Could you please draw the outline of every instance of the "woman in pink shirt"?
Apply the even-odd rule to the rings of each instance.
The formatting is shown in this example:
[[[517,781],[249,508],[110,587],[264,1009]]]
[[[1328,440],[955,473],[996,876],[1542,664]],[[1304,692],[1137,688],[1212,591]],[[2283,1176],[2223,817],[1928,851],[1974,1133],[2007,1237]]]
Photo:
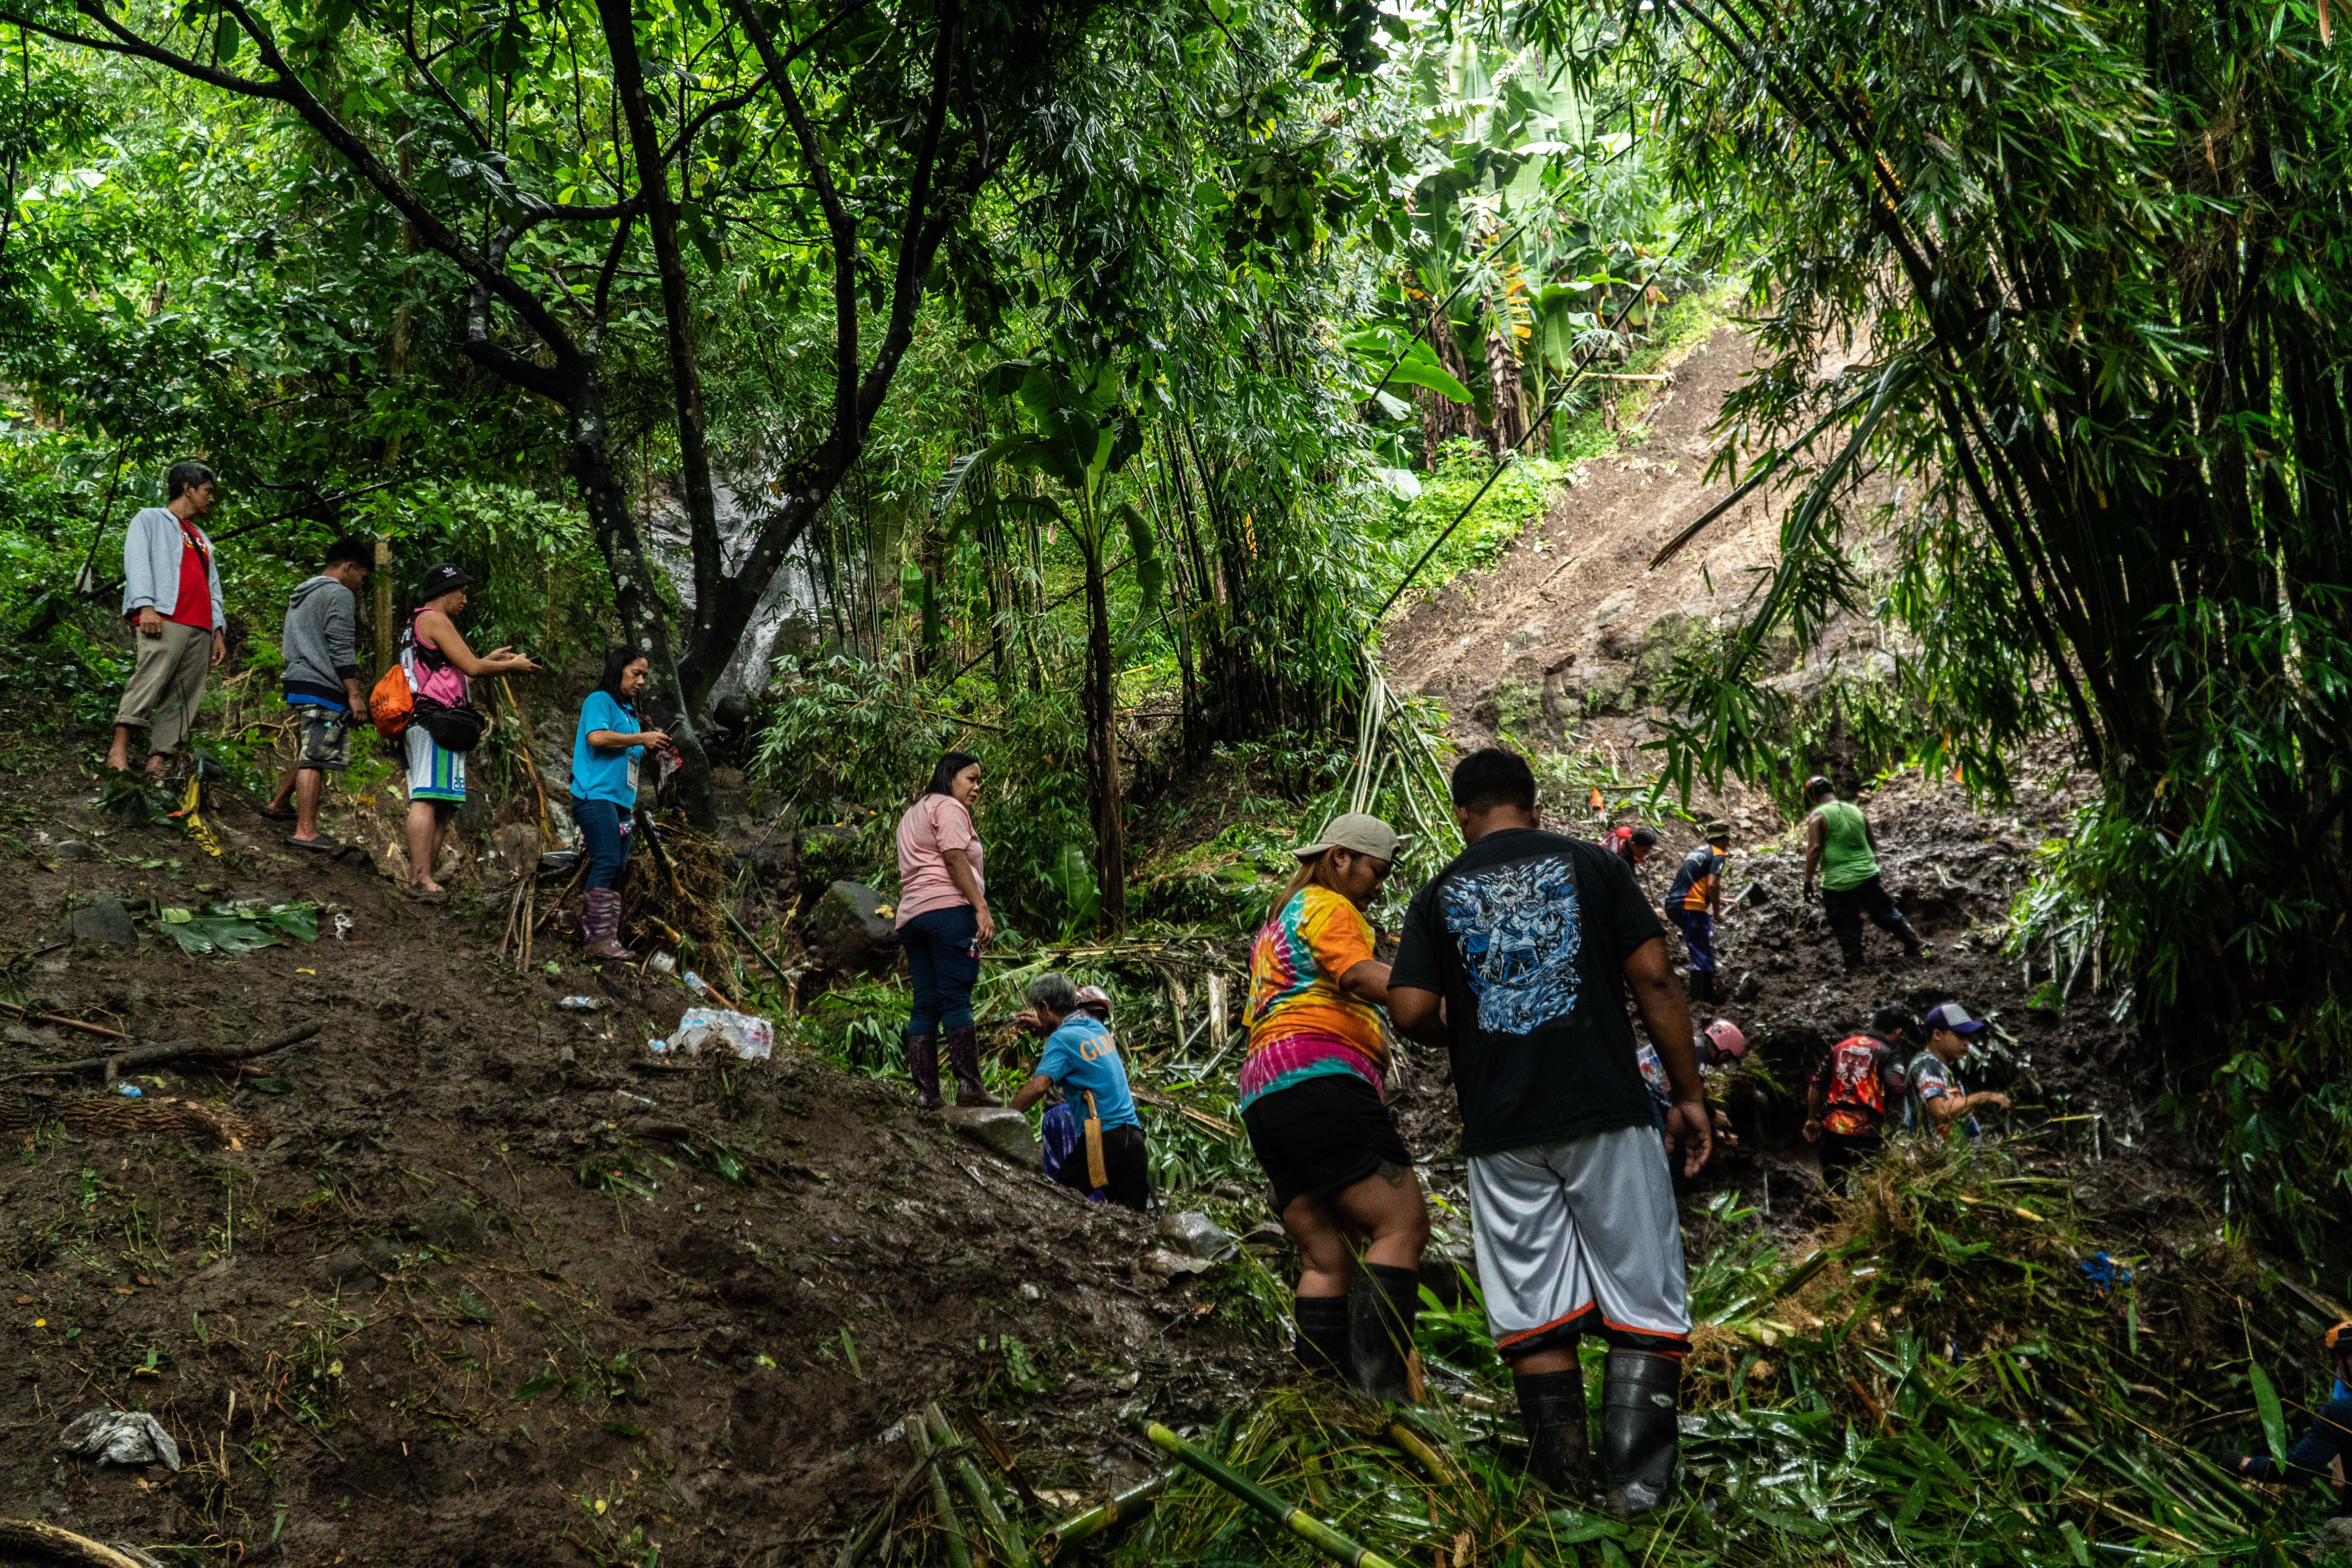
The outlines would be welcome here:
[[[939,1045],[943,1033],[961,1106],[998,1106],[981,1080],[971,994],[979,973],[979,950],[995,935],[985,898],[982,845],[974,831],[971,806],[982,782],[981,763],[966,752],[948,752],[940,758],[927,789],[901,816],[896,831],[901,891],[895,919],[908,959],[914,1001],[906,1036],[910,1072],[917,1089],[919,1110],[940,1108]]]

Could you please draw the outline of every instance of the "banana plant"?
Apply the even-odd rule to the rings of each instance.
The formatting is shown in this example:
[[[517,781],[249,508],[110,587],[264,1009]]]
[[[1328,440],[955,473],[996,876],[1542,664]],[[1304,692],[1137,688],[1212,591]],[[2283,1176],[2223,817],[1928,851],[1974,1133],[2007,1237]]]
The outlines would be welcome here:
[[[1126,402],[1123,374],[1108,364],[1075,366],[1044,358],[1002,363],[982,376],[982,396],[1026,418],[1029,425],[954,461],[944,473],[934,497],[933,518],[946,520],[973,476],[999,466],[1035,473],[1058,485],[1062,496],[997,496],[983,503],[1009,512],[1026,509],[1058,521],[1076,541],[1083,563],[1088,632],[1087,676],[1083,692],[1091,802],[1097,835],[1096,879],[1105,923],[1116,931],[1126,920],[1122,792],[1116,743],[1116,713],[1106,559],[1110,542],[1123,531],[1149,615],[1166,575],[1153,529],[1131,500],[1112,498],[1110,482],[1143,447],[1142,428]]]

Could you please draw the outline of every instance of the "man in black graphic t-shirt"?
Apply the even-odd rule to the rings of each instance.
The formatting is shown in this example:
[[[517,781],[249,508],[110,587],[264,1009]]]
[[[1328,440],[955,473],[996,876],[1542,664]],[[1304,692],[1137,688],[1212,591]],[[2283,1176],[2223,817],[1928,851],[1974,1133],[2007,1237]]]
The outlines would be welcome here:
[[[1468,847],[1412,900],[1390,982],[1390,1015],[1401,1032],[1448,1048],[1462,1113],[1479,1278],[1498,1352],[1511,1364],[1537,1477],[1556,1489],[1581,1491],[1589,1458],[1577,1339],[1591,1331],[1609,1341],[1603,1431],[1609,1507],[1622,1517],[1651,1511],[1670,1490],[1676,1457],[1675,1393],[1690,1326],[1671,1172],[1660,1146],[1625,1005],[1629,992],[1669,1076],[1668,1147],[1691,1174],[1705,1164],[1712,1140],[1685,998],[1667,957],[1662,927],[1623,862],[1604,847],[1539,830],[1531,771],[1516,753],[1492,748],[1465,757],[1453,774],[1453,805]]]

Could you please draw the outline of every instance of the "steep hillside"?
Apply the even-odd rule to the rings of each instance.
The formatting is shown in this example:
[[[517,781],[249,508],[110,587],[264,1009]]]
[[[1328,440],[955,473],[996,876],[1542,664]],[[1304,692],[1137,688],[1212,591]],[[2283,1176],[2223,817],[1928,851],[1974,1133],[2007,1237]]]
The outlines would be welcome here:
[[[0,914],[8,979],[30,1011],[98,1023],[138,1042],[243,1047],[315,1022],[316,1036],[246,1064],[132,1070],[117,1094],[96,1074],[50,1070],[114,1042],[30,1019],[6,1024],[5,1121],[18,1155],[0,1176],[0,1256],[20,1372],[0,1393],[0,1510],[117,1542],[202,1547],[210,1560],[432,1565],[626,1563],[813,1562],[905,1466],[898,1419],[924,1399],[986,1405],[1040,1485],[1094,1486],[1143,1470],[1115,1415],[1146,1409],[1185,1419],[1223,1407],[1272,1364],[1184,1281],[1150,1268],[1151,1223],[1083,1202],[913,1114],[908,1093],[787,1049],[768,1062],[653,1060],[645,1041],[674,1025],[687,998],[657,974],[572,965],[569,944],[543,933],[529,975],[495,963],[502,905],[414,906],[368,869],[281,849],[278,828],[225,801],[226,854],[212,859],[173,826],[129,827],[100,810],[82,750],[20,742],[0,784],[10,896]],[[161,912],[242,900],[322,905],[318,936],[229,957],[184,953]],[[181,1445],[184,1469],[101,1468],[58,1450],[68,1418],[103,1405],[152,1411]]]

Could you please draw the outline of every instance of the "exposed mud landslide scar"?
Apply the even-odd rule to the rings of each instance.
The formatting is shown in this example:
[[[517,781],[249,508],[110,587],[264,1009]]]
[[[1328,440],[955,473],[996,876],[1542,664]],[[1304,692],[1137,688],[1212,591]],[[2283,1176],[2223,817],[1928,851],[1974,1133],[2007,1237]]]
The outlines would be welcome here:
[[[675,1023],[683,998],[618,968],[516,976],[493,965],[498,913],[404,903],[369,871],[295,857],[238,804],[223,807],[229,853],[214,861],[173,831],[125,827],[101,813],[75,755],[36,746],[0,784],[0,953],[30,1011],[93,1021],[146,1043],[247,1044],[315,1020],[315,1037],[240,1066],[168,1065],[110,1094],[100,1072],[42,1076],[111,1042],[50,1025],[7,1023],[0,1123],[15,1158],[0,1167],[0,1312],[16,1372],[0,1386],[0,1512],[129,1543],[205,1545],[205,1562],[434,1565],[614,1563],[758,1563],[828,1560],[850,1521],[907,1468],[898,1419],[925,1399],[977,1406],[1042,1484],[1095,1490],[1149,1465],[1119,1435],[1143,1409],[1190,1422],[1229,1409],[1274,1359],[1225,1327],[1210,1302],[1214,1275],[1186,1282],[1149,1268],[1150,1222],[1087,1204],[910,1112],[908,1096],[793,1053],[649,1071],[646,1038]],[[185,955],[153,913],[226,899],[323,903],[320,937],[229,958]],[[152,1411],[179,1443],[183,1468],[100,1466],[58,1448],[68,1419],[105,1405]],[[596,995],[601,1012],[559,1010],[576,993]]]

